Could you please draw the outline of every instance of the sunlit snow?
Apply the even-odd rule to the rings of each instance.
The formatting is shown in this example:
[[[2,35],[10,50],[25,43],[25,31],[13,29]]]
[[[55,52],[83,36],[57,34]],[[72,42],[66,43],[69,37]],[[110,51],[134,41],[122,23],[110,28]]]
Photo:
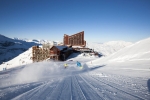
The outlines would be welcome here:
[[[63,62],[57,61],[47,61],[32,63],[32,60],[30,58],[32,55],[32,49],[30,48],[26,51],[15,58],[5,63],[0,65],[0,100],[7,100],[11,99],[16,100],[61,100],[105,100],[103,99],[112,100],[150,100],[150,45],[149,47],[150,42],[150,38],[147,38],[136,43],[128,45],[121,49],[120,49],[113,53],[106,56],[99,57],[91,56],[87,54],[84,57],[82,53],[73,53],[67,60]],[[76,63],[77,61],[81,62],[83,68],[77,67]],[[68,63],[68,67],[64,68],[64,63]],[[3,71],[3,67],[7,67],[7,70]],[[90,47],[99,49],[96,43],[96,47]]]

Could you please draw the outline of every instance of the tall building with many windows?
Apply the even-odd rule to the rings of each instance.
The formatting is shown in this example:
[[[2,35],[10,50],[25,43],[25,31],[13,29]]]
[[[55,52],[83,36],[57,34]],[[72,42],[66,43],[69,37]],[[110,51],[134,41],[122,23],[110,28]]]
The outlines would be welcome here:
[[[78,46],[80,46],[85,47],[86,45],[86,41],[84,39],[84,31],[77,33],[70,36],[66,34],[64,34],[64,40],[63,38],[64,45]]]

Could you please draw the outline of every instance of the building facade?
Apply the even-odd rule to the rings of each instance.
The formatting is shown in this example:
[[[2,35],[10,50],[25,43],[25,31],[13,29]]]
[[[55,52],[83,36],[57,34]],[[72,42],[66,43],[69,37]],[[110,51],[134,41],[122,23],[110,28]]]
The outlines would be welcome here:
[[[51,59],[61,61],[65,61],[68,57],[73,51],[72,48],[70,48],[66,46],[60,45],[62,46],[53,46],[50,48],[42,48],[38,46],[33,46],[32,49],[32,58],[33,62],[39,62],[47,59]]]
[[[64,34],[64,40],[63,38],[64,45],[78,46],[80,46],[85,47],[86,45],[86,41],[84,39],[84,31],[83,31],[81,32],[80,32],[70,36],[66,34]]]
[[[72,52],[72,48],[69,48],[66,46],[61,45],[63,46],[53,46],[50,50],[50,59],[56,60],[65,61]]]
[[[32,58],[33,62],[38,62],[48,59],[46,58],[50,58],[50,52],[49,48],[42,48],[38,46],[33,46],[32,49]]]

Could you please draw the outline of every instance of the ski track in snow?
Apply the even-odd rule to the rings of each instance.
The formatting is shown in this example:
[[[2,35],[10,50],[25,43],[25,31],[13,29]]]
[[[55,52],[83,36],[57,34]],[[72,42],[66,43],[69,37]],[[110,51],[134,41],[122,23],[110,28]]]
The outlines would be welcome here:
[[[20,72],[22,68],[11,69],[5,72],[1,72],[0,75],[0,100],[11,100],[9,99],[18,100],[150,100],[150,92],[148,91],[147,82],[147,78],[130,77],[126,76],[118,75],[108,73],[99,71],[99,72],[94,71],[93,69],[88,69],[85,65],[85,69],[78,69],[75,64],[75,62],[71,62],[67,63],[73,65],[71,66],[66,69],[64,69],[62,63],[58,63],[59,66],[62,66],[61,75],[58,74],[57,76],[51,76],[47,77],[35,82],[26,83],[12,84],[13,82],[11,79],[15,77],[19,71]]]

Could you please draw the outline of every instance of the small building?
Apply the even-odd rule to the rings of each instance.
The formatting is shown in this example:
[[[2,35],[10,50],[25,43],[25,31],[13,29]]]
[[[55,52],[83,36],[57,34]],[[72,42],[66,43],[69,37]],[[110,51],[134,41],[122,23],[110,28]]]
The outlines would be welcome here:
[[[37,46],[33,46],[32,49],[32,58],[33,62],[37,62],[45,60],[48,58],[49,58],[49,48],[44,48]]]
[[[62,61],[66,60],[69,55],[73,52],[73,49],[70,47],[62,45],[58,46],[53,46],[50,48],[44,48],[37,46],[33,46],[32,49],[32,58],[33,62],[37,62],[42,61],[48,59],[50,59]]]
[[[73,52],[72,48],[70,48],[67,46],[62,45],[60,46],[53,46],[50,50],[50,59],[63,61],[66,60],[69,55]]]

